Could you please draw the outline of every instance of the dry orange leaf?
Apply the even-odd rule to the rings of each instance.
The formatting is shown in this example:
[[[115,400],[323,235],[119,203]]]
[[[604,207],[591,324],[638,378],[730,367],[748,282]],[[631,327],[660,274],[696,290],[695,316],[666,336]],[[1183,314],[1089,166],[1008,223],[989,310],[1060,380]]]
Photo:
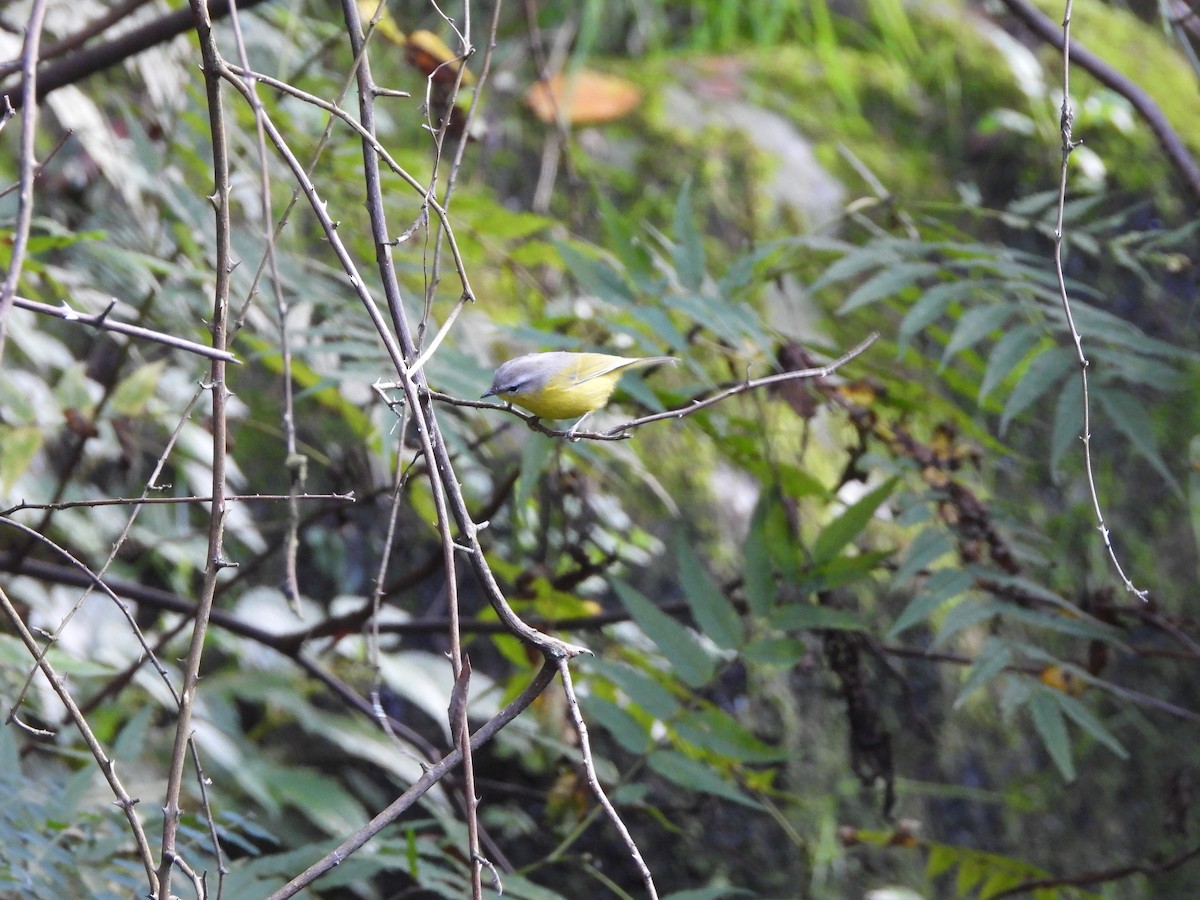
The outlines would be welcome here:
[[[624,79],[588,70],[580,70],[566,77],[560,74],[553,76],[547,81],[540,81],[531,86],[525,96],[525,101],[537,118],[548,124],[555,122],[559,113],[568,125],[594,125],[614,121],[626,115],[639,105],[642,91],[635,85]]]
[[[453,83],[456,79],[463,60],[436,35],[426,30],[418,30],[409,34],[405,46],[405,60],[427,76],[431,77],[435,83]],[[461,82],[464,86],[474,84],[474,78],[469,70],[464,70]]]

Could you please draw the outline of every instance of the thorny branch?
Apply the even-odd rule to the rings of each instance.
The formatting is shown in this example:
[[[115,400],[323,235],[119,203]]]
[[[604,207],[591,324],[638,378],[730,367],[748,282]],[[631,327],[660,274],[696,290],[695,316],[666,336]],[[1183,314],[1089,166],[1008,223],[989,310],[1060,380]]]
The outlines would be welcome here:
[[[215,358],[211,364],[210,385],[212,400],[211,430],[212,434],[211,505],[206,563],[187,657],[183,665],[181,695],[174,743],[167,774],[161,857],[156,884],[152,885],[155,900],[168,900],[173,870],[180,858],[176,843],[181,814],[180,801],[185,766],[191,740],[191,720],[195,705],[204,645],[220,572],[229,565],[225,559],[224,543],[226,474],[228,440],[226,362]],[[214,183],[212,196],[216,250],[211,329],[213,347],[225,351],[227,339],[229,287],[232,268],[230,207],[230,171],[224,106],[221,91],[221,61],[211,18],[205,0],[190,0],[202,57],[211,133]]]

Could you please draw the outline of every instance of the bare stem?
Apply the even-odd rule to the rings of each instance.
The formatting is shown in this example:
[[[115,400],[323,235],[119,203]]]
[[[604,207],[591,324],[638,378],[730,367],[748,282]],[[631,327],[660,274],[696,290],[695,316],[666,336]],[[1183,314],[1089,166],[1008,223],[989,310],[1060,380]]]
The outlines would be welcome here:
[[[139,857],[145,869],[150,888],[156,897],[160,896],[157,890],[158,878],[155,873],[153,858],[147,837],[134,808],[138,801],[129,795],[116,773],[114,760],[109,758],[67,689],[64,680],[40,653],[37,643],[4,590],[0,586],[0,608],[30,653],[37,661],[37,665],[66,709],[69,716],[90,750],[126,817],[134,835]]]
[[[616,809],[609,799],[598,778],[591,749],[587,726],[579,708],[568,661],[559,660],[558,669],[568,704],[568,709],[580,741],[580,751],[588,783],[612,824],[623,840],[641,876],[648,894],[653,900],[657,900],[658,896],[652,875],[637,845]]]
[[[209,385],[212,393],[212,495],[206,564],[188,653],[184,664],[181,697],[165,797],[162,849],[155,900],[167,900],[171,895],[170,886],[172,871],[179,858],[177,843],[183,775],[191,737],[191,719],[194,710],[202,655],[220,571],[229,565],[225,560],[223,542],[226,507],[227,402],[226,363],[218,359],[212,362]],[[216,253],[211,345],[224,351],[227,339],[229,282],[232,269],[229,202],[230,192],[228,146],[221,86],[222,64],[206,1],[190,0],[201,52],[208,104],[213,155],[215,230]]]
[[[37,166],[35,156],[35,141],[38,118],[37,95],[37,66],[39,59],[39,47],[46,5],[46,0],[34,0],[26,26],[21,59],[23,78],[22,92],[23,110],[20,136],[18,205],[15,225],[13,230],[11,254],[8,270],[0,287],[0,359],[2,359],[5,340],[7,315],[13,304],[27,249],[33,214],[33,184]]]
[[[1070,26],[1073,0],[1067,0],[1062,25],[1063,68],[1062,73],[1062,103],[1060,117],[1061,151],[1061,163],[1056,223],[1054,233],[1054,265],[1063,310],[1074,344],[1079,370],[1082,395],[1083,431],[1082,436],[1087,484],[1098,529],[1112,564],[1127,590],[1133,593],[1143,602],[1147,601],[1149,593],[1136,587],[1124,571],[1117,556],[1104,516],[1095,479],[1090,428],[1090,404],[1088,374],[1089,362],[1084,352],[1081,336],[1075,324],[1064,272],[1063,257],[1065,204],[1070,154],[1080,142],[1072,140],[1073,111],[1070,103],[1069,82],[1071,58]]]

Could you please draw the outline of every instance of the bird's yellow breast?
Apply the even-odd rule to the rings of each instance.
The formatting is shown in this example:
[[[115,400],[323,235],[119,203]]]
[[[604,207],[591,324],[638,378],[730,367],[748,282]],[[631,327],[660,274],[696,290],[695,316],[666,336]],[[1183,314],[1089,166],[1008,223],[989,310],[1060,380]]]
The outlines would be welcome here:
[[[618,370],[601,376],[593,377],[581,382],[575,381],[571,372],[559,373],[551,377],[543,388],[518,394],[500,393],[503,399],[523,408],[541,418],[550,419],[560,419],[577,418],[601,408],[609,399],[621,374]]]

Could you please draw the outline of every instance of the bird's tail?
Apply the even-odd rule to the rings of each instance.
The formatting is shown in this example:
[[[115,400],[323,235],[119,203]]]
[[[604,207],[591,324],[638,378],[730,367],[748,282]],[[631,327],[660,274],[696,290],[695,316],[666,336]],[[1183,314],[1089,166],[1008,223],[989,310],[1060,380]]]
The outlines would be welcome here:
[[[654,356],[656,357],[633,358],[624,363],[620,368],[639,368],[659,364],[667,363],[674,364],[679,361],[677,357],[669,356]]]

